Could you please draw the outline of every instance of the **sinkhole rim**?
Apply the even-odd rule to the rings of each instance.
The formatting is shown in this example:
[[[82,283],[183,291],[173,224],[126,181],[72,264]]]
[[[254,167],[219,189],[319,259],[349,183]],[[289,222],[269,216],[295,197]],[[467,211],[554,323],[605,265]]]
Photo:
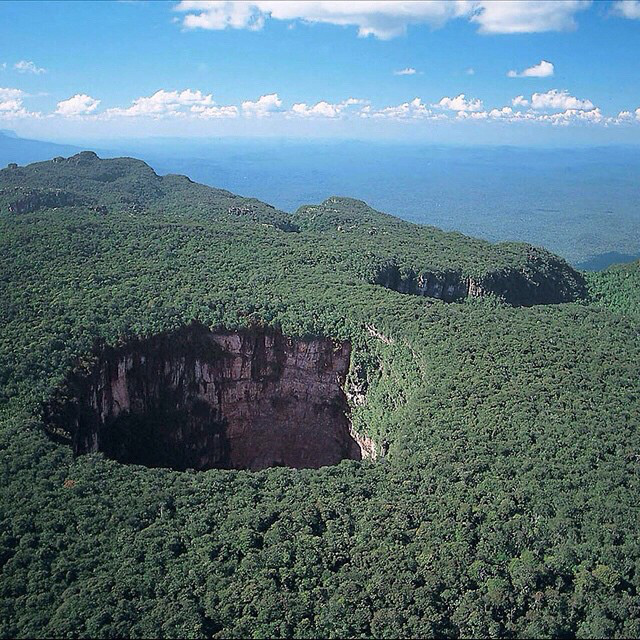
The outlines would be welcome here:
[[[258,471],[274,467],[317,469],[338,464],[343,460],[376,460],[376,442],[352,429],[346,386],[351,359],[351,342],[323,336],[303,337],[286,336],[279,329],[267,326],[211,329],[196,321],[174,330],[133,338],[114,346],[102,343],[93,350],[89,366],[73,368],[42,408],[43,425],[50,438],[71,446],[75,456],[99,452],[116,462],[180,471],[217,469]]]

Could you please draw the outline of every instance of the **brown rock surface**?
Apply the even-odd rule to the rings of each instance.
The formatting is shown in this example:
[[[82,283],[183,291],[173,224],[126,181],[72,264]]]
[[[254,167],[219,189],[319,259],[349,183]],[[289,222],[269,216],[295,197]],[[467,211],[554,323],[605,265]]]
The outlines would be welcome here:
[[[172,334],[166,334],[101,351],[88,375],[74,374],[68,381],[67,398],[49,406],[45,415],[53,431],[66,433],[77,454],[99,451],[122,462],[186,469],[228,468],[257,470],[272,466],[315,468],[345,460],[376,456],[373,442],[350,431],[348,403],[343,389],[349,366],[351,345],[326,338],[305,340],[288,338],[272,330],[256,329],[237,332],[214,332],[195,324]]]

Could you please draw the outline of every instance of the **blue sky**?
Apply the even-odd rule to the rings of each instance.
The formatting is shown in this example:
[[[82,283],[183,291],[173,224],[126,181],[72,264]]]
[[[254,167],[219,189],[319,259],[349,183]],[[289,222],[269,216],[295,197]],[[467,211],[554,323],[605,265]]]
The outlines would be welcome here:
[[[351,137],[454,142],[571,144],[640,143],[640,2],[520,1],[463,0],[442,2],[0,2],[0,127],[35,137],[70,140],[141,136],[221,136]]]

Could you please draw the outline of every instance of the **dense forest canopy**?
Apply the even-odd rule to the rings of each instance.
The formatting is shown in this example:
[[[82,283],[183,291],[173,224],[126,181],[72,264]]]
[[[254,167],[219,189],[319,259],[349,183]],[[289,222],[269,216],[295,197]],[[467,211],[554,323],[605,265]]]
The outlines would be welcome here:
[[[497,245],[396,220],[349,198],[333,198],[290,215],[261,202],[199,185],[182,176],[157,176],[145,163],[131,159],[102,160],[88,152],[0,172],[0,396],[2,483],[0,633],[5,637],[267,637],[530,636],[633,637],[640,635],[638,526],[640,381],[639,262],[585,277],[548,252],[521,244]],[[195,321],[212,328],[274,327],[291,336],[327,336],[353,345],[348,376],[352,425],[379,445],[377,460],[348,460],[319,469],[173,471],[118,463],[98,453],[74,457],[71,448],[46,436],[41,411],[73,368],[83,367],[99,344],[116,345],[180,328]],[[454,303],[407,283],[432,278],[448,283],[452,273],[464,287]],[[398,271],[396,286],[380,286],[379,271],[391,265]]]

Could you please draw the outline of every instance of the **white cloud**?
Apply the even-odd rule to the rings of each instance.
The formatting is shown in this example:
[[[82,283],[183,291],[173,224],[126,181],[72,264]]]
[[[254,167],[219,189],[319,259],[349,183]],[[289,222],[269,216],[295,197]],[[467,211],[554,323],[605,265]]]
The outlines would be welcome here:
[[[187,89],[182,91],[173,91],[159,90],[151,96],[138,98],[134,100],[131,106],[127,108],[114,108],[107,110],[106,114],[110,116],[127,117],[150,117],[154,118],[173,117],[185,116],[192,107],[210,107],[215,105],[211,94],[203,94],[198,90]]]
[[[97,109],[101,101],[93,98],[85,94],[77,94],[68,99],[60,102],[58,102],[55,114],[69,117],[92,114]]]
[[[37,66],[33,61],[22,60],[17,62],[13,65],[13,68],[20,73],[30,73],[38,75],[46,72],[46,69]]]
[[[559,109],[564,111],[569,110],[584,110],[586,111],[594,109],[594,105],[589,99],[579,99],[569,94],[567,90],[560,91],[553,89],[545,93],[534,93],[531,98],[531,105],[533,109],[540,110]]]
[[[222,30],[228,28],[258,30],[262,29],[265,19],[265,14],[257,7],[261,3],[245,2],[187,1],[182,1],[175,7],[175,11],[188,12],[183,21],[183,25],[189,29]]]
[[[547,0],[501,0],[493,1],[470,2],[475,6],[470,20],[480,25],[479,32],[486,34],[507,34],[573,30],[577,26],[574,17],[576,13],[587,8],[591,4],[590,0],[565,0],[558,2]]]
[[[536,77],[550,77],[554,75],[554,67],[553,63],[543,60],[536,65],[525,69],[521,72],[518,72],[514,70],[510,70],[506,75],[511,78]]]
[[[414,68],[410,67],[406,67],[406,68],[399,70],[393,72],[393,74],[398,76],[413,75],[417,74],[417,70]]]
[[[501,118],[510,118],[513,114],[513,110],[510,106],[505,106],[499,109],[495,108],[490,111],[488,115],[492,118],[496,119]]]
[[[454,119],[468,121],[498,121],[514,123],[521,122],[548,124],[555,126],[568,126],[572,124],[602,125],[619,124],[623,121],[619,116],[615,118],[604,116],[598,107],[590,110],[576,109],[568,109],[554,113],[542,113],[515,111],[507,105],[501,108],[494,108],[489,111],[469,112],[459,111]]]
[[[444,0],[434,0],[430,2],[386,0],[357,2],[331,1],[319,1],[309,2],[276,0],[239,2],[184,0],[175,7],[177,11],[186,13],[182,24],[189,29],[198,28],[216,30],[228,28],[262,29],[267,18],[279,20],[300,20],[310,23],[324,23],[342,26],[356,26],[360,37],[372,35],[381,39],[389,39],[405,34],[408,25],[424,23],[439,27],[450,19],[456,17],[467,10],[463,3]]]
[[[611,12],[615,15],[630,19],[640,19],[640,0],[619,0],[614,2],[611,8]]]
[[[527,107],[529,104],[529,100],[525,99],[523,95],[519,95],[512,99],[512,105],[515,107]]]
[[[207,119],[233,118],[238,117],[239,111],[237,107],[232,105],[230,106],[215,106],[207,107],[200,105],[193,105],[190,110],[190,112],[200,118]]]
[[[613,124],[632,124],[636,122],[640,122],[640,107],[634,111],[626,110],[620,111],[616,117],[610,119]]]
[[[353,98],[349,98],[339,103],[329,103],[325,101],[321,101],[312,106],[310,106],[305,103],[297,103],[292,106],[290,113],[292,115],[303,117],[313,117],[336,118],[344,114],[348,108],[352,106],[364,104],[363,100]]]
[[[276,93],[261,96],[256,102],[246,101],[242,102],[242,109],[245,114],[249,116],[264,117],[270,114],[281,110],[282,101]]]
[[[384,40],[404,35],[410,25],[426,24],[432,27],[440,27],[450,20],[461,18],[477,23],[481,33],[527,33],[575,29],[574,14],[590,5],[590,0],[565,0],[561,3],[547,0],[432,0],[425,2],[418,0],[386,0],[350,2],[332,0],[307,2],[282,0],[234,2],[219,0],[182,0],[174,9],[185,14],[181,24],[188,29],[222,30],[227,28],[261,30],[267,19],[292,21],[299,20],[309,23],[323,23],[341,26],[356,26],[360,37],[373,36]]]
[[[482,111],[483,107],[482,101],[478,99],[466,99],[465,94],[460,94],[454,98],[444,97],[438,102],[436,106],[449,110],[461,112],[477,112]]]
[[[20,89],[10,88],[0,88],[0,119],[5,120],[9,120],[28,117],[40,117],[41,113],[30,112],[23,106],[23,99],[29,95]]]
[[[582,122],[599,124],[607,122],[611,119],[604,118],[599,108],[595,108],[588,111],[580,109],[568,109],[560,113],[548,114],[538,116],[538,121],[548,121],[555,125],[566,126],[574,122]]]
[[[0,88],[0,100],[21,99],[27,96],[25,92],[19,89],[11,88]]]
[[[368,105],[362,108],[358,115],[362,118],[387,119],[407,120],[412,119],[442,119],[447,117],[443,114],[434,114],[422,101],[418,96],[412,101],[393,106],[389,106],[381,109],[374,109]]]
[[[7,64],[6,62],[2,62],[4,63],[0,64],[0,70],[6,70],[7,66]]]
[[[292,113],[303,117],[308,117],[319,116],[329,118],[334,118],[338,116],[340,112],[339,105],[329,103],[325,101],[317,102],[312,108],[305,103],[298,103],[294,104],[291,110]]]
[[[475,73],[475,69],[471,67],[470,67],[466,70],[466,74],[469,75],[474,75]]]
[[[489,116],[488,112],[486,111],[466,112],[468,111],[459,111],[457,114],[456,119],[463,120],[486,120]]]

